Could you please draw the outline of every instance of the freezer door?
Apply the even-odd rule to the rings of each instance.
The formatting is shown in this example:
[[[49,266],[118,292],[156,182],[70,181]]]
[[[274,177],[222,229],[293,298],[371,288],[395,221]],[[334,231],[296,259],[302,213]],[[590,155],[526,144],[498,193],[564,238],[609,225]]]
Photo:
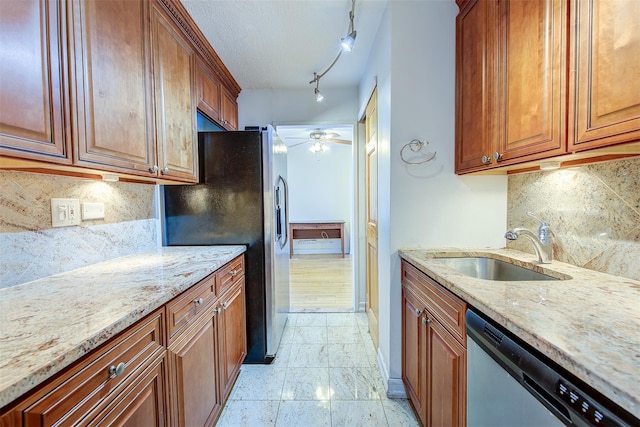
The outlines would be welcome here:
[[[275,356],[285,327],[289,311],[289,254],[288,207],[287,167],[286,146],[269,126],[263,133],[263,138],[265,161],[265,194],[265,217],[270,216],[272,221],[265,223],[265,232],[272,237],[265,242],[269,241],[269,249],[264,248],[269,254],[271,275],[270,286],[266,288],[267,311],[267,356]]]

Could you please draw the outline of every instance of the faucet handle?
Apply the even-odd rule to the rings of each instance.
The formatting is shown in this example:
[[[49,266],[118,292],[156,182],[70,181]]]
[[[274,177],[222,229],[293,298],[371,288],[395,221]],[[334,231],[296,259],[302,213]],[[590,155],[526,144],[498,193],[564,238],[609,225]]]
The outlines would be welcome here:
[[[531,212],[527,212],[527,215],[537,220],[541,223],[540,227],[549,227],[549,223],[546,221],[538,217]]]

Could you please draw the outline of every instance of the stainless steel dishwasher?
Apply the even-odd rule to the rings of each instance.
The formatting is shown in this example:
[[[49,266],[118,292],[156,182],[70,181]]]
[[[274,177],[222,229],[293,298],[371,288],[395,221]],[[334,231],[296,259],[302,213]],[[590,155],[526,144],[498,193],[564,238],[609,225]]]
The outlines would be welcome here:
[[[602,395],[485,316],[470,308],[466,312],[467,339],[467,427],[547,427],[567,425],[586,426],[640,426],[640,421]]]

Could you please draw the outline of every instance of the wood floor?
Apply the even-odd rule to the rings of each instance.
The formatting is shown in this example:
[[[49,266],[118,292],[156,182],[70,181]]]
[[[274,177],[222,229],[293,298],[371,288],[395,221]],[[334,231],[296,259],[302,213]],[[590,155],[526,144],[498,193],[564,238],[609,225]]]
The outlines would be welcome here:
[[[352,258],[347,254],[344,259],[340,254],[324,254],[322,255],[295,255],[290,261],[290,306],[292,312],[321,311],[349,311],[353,310],[352,293]]]

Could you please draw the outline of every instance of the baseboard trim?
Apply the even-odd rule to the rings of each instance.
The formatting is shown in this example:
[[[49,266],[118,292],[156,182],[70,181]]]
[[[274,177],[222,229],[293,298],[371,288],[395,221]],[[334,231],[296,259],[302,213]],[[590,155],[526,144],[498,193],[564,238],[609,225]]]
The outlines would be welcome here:
[[[392,378],[389,376],[389,372],[383,357],[379,349],[378,350],[377,357],[377,361],[381,376],[385,385],[386,389],[386,394],[388,398],[407,398],[406,392],[404,386],[404,384],[401,378]]]
[[[407,397],[405,388],[403,382],[401,378],[389,378],[388,382],[387,397],[390,398],[401,398],[406,399]]]

